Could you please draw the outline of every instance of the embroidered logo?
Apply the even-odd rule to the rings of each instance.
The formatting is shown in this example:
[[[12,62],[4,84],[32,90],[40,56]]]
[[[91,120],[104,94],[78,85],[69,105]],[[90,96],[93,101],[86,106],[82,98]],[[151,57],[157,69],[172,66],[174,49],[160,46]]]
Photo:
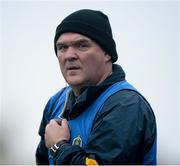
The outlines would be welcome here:
[[[81,147],[82,147],[82,140],[79,134],[78,136],[73,139],[72,145],[77,145]]]

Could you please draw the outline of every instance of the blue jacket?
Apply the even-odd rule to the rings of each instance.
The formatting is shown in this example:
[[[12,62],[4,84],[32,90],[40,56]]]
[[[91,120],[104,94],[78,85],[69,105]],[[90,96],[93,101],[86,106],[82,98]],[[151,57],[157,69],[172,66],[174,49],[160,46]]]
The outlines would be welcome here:
[[[112,81],[116,76],[121,73],[121,80],[110,85],[106,83],[101,88],[101,92],[98,97],[94,100],[80,113],[74,117],[67,115],[72,115],[73,109],[78,106],[75,104],[73,106],[73,96],[66,110],[61,116],[63,116],[69,120],[69,125],[71,129],[71,139],[69,143],[58,152],[54,159],[54,164],[86,164],[86,158],[89,157],[97,161],[98,164],[156,164],[156,130],[155,117],[149,104],[140,93],[123,79],[123,72],[120,67],[114,66],[115,74],[110,80]],[[41,140],[36,154],[38,164],[47,164],[47,150],[43,144],[43,132],[45,126],[49,121],[51,119],[59,117],[63,108],[65,99],[65,93],[70,90],[67,88],[62,90],[52,97],[48,103],[44,111],[44,114],[40,129]],[[51,158],[50,158],[51,165],[53,162]],[[76,103],[82,103],[82,98],[81,101]]]

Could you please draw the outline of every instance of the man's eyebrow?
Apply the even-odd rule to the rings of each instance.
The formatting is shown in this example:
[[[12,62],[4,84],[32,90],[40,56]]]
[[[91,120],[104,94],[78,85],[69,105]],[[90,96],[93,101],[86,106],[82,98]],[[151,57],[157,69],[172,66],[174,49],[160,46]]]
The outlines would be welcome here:
[[[76,41],[74,42],[89,42],[91,40],[87,39],[80,39]]]
[[[68,42],[64,41],[60,42],[62,41],[56,43],[56,46],[70,44],[78,43],[85,42],[90,42],[90,40],[88,39],[79,39],[77,40]]]

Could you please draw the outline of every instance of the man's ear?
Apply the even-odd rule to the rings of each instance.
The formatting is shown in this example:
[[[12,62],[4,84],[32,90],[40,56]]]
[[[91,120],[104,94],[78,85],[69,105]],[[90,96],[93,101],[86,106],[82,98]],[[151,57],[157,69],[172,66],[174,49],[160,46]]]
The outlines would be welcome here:
[[[107,61],[111,61],[111,56],[106,52],[104,52],[104,54],[106,58]]]

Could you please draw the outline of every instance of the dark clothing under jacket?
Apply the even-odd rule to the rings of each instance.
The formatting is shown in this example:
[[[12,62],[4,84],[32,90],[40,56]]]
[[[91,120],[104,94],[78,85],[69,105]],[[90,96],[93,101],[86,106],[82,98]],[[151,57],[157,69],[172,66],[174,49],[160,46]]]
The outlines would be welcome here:
[[[70,164],[74,165],[79,164],[84,165],[86,157],[89,156],[97,161],[98,164],[142,164],[142,158],[150,149],[152,145],[155,138],[156,126],[155,117],[151,108],[145,99],[138,93],[132,90],[121,90],[110,97],[104,104],[101,110],[97,115],[91,131],[86,150],[85,152],[81,147],[68,144],[59,149],[54,159],[55,164]],[[64,116],[67,120],[75,118],[85,110],[92,102],[96,100],[99,95],[110,86],[115,83],[121,81],[125,80],[125,74],[122,68],[118,65],[113,65],[113,72],[104,82],[97,86],[88,87],[83,89],[80,96],[76,97],[72,93],[68,102]],[[39,133],[41,137],[41,140],[37,149],[36,154],[36,159],[38,164],[48,164],[48,150],[45,146],[44,137],[45,128],[46,124],[45,116],[48,116],[43,114],[43,118],[40,127]]]

